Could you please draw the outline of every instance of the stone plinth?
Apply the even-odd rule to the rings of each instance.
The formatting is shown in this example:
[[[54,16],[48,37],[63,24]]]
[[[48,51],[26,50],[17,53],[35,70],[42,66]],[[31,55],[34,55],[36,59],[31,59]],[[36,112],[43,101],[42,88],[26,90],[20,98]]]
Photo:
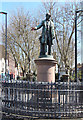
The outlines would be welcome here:
[[[55,82],[55,66],[56,64],[55,59],[51,58],[40,58],[36,60],[35,61],[35,62],[37,66],[37,81],[40,82],[52,82],[50,81]]]

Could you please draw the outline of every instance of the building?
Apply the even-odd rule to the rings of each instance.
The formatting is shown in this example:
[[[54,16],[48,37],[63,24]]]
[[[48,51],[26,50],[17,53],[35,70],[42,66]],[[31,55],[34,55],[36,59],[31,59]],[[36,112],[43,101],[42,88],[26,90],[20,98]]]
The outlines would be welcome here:
[[[4,45],[0,45],[0,80],[2,76],[3,77],[5,74],[5,49]]]
[[[10,80],[11,79],[15,78],[15,61],[11,53],[9,53],[8,58],[8,72],[10,76]]]
[[[18,77],[17,76],[17,70],[15,65],[15,61],[11,53],[8,53],[7,56],[7,68],[6,72],[8,76],[9,74],[10,78],[10,79]],[[0,79],[5,79],[5,46],[2,44],[0,44]]]

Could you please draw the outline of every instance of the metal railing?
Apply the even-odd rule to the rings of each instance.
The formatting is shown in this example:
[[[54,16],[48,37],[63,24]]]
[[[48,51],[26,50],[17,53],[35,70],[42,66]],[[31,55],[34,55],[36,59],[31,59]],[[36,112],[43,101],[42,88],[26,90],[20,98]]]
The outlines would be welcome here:
[[[58,82],[54,83],[36,82],[21,82],[15,81],[17,82],[7,82],[1,83],[2,87],[2,112],[7,115],[16,117],[27,118],[64,118],[78,118],[83,117],[83,82]]]

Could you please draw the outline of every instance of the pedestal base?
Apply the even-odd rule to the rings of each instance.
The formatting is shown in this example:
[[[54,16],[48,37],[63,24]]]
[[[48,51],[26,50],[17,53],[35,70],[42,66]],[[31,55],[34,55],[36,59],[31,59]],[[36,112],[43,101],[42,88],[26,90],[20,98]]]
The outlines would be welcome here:
[[[40,58],[36,60],[35,61],[35,62],[37,66],[37,81],[40,82],[55,82],[55,66],[56,64],[55,59],[51,58],[48,58],[44,57],[46,58],[42,57],[44,58]]]

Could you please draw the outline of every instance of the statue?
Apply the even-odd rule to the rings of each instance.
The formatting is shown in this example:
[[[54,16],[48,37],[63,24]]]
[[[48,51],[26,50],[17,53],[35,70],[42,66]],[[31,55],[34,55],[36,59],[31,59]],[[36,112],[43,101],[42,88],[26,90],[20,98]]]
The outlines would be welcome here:
[[[40,42],[40,56],[45,55],[46,55],[47,50],[48,52],[47,55],[51,55],[51,47],[53,43],[53,39],[55,38],[54,26],[54,22],[53,24],[52,20],[50,20],[51,15],[49,14],[51,13],[47,13],[46,15],[46,19],[41,22],[38,26],[31,29],[32,30],[37,30],[41,28],[42,26],[42,34],[39,38]],[[47,49],[48,47],[48,50]]]

